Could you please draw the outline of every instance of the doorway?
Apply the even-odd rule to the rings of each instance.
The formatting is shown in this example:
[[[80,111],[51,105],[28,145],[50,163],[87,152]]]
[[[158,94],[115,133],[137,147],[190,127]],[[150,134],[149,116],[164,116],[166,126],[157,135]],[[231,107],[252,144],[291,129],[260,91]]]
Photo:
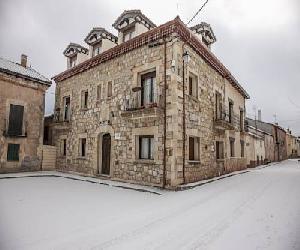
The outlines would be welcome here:
[[[101,170],[101,174],[106,175],[110,175],[110,167],[111,149],[111,138],[110,134],[104,134],[102,138],[102,151]]]

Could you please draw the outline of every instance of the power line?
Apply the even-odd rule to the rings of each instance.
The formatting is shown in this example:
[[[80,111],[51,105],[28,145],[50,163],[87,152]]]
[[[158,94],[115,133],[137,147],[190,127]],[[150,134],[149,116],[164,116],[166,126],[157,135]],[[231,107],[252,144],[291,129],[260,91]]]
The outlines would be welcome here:
[[[197,15],[198,15],[208,2],[210,0],[206,0],[206,1],[201,7],[195,14],[187,24],[187,25],[192,22]]]

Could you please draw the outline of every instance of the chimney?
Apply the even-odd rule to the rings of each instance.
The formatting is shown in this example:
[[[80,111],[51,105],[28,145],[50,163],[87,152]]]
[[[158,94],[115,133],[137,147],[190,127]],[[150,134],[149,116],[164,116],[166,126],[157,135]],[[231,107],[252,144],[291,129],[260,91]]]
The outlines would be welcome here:
[[[25,67],[26,69],[27,65],[27,55],[23,54],[21,56],[21,66]]]
[[[258,111],[258,121],[260,121],[261,123],[262,119],[262,113],[260,109]]]

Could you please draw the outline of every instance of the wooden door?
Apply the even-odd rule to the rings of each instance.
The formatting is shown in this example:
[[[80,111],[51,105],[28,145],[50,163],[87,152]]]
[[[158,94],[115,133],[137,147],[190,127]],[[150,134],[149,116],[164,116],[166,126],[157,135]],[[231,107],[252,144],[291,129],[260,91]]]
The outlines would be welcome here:
[[[111,138],[110,134],[104,134],[102,140],[102,163],[101,174],[108,175],[110,174],[110,164],[111,146]]]

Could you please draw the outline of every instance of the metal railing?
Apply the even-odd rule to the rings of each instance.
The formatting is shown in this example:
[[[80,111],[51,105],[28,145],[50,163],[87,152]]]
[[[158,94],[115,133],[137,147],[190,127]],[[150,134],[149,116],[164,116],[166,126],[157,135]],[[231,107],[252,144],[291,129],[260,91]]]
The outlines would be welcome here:
[[[243,130],[243,128],[241,128],[240,119],[239,115],[238,115],[232,111],[230,113],[229,107],[223,106],[222,106],[219,111],[219,112],[216,113],[215,120],[218,121],[223,121],[237,129]]]

